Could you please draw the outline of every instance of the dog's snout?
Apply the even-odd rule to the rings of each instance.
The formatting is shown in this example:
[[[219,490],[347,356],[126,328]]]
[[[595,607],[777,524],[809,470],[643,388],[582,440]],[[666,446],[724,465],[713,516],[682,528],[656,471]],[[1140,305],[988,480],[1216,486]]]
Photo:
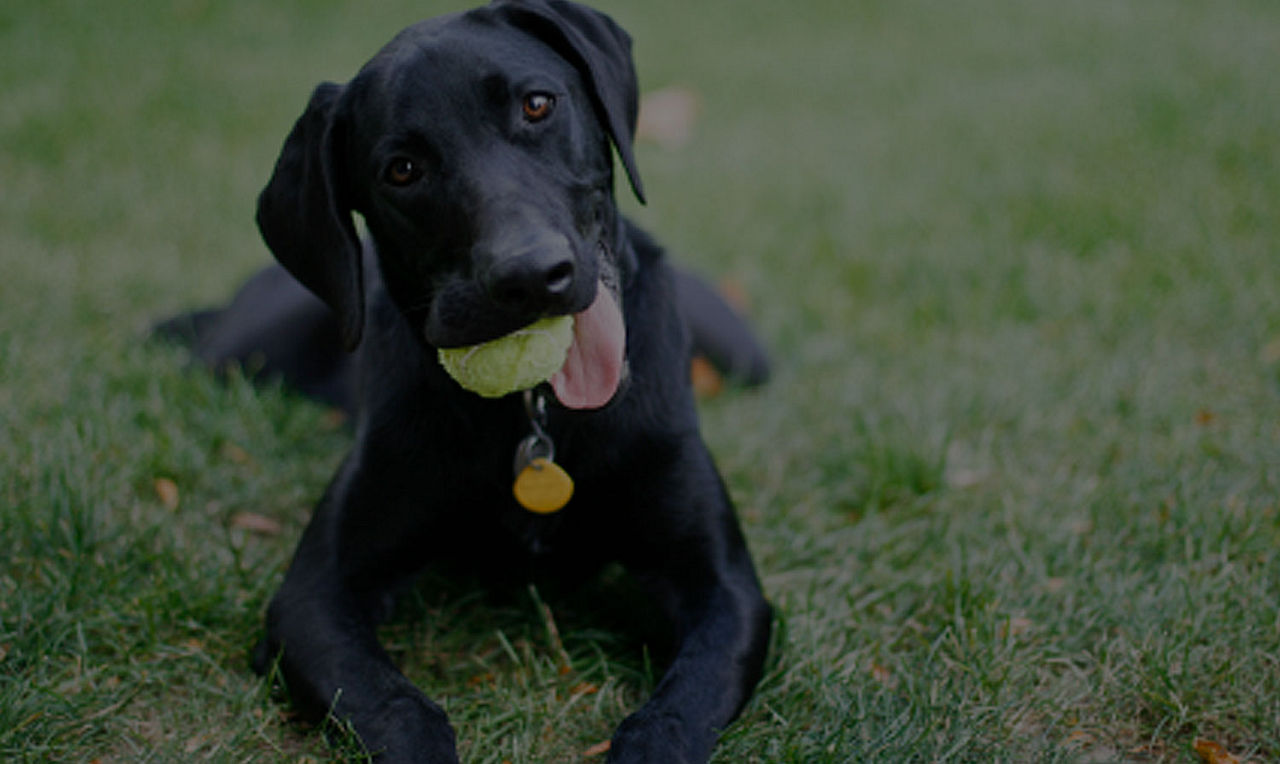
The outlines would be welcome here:
[[[558,307],[570,294],[575,280],[576,268],[571,254],[566,247],[539,246],[518,254],[508,255],[497,260],[489,271],[487,281],[488,292],[494,301],[510,309],[530,311],[541,311]]]

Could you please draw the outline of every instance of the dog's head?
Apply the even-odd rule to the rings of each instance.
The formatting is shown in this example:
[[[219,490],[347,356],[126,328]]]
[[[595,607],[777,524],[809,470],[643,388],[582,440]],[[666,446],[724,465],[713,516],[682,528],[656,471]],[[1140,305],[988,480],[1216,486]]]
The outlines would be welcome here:
[[[404,30],[345,85],[321,84],[286,140],[272,177],[259,199],[258,224],[277,260],[337,313],[348,348],[359,343],[365,313],[361,249],[352,213],[360,213],[375,244],[389,294],[424,343],[434,347],[460,347],[499,337],[547,315],[575,314],[577,330],[566,371],[577,370],[557,393],[566,405],[597,406],[608,401],[622,371],[624,332],[620,308],[621,284],[631,264],[613,200],[613,143],[638,198],[644,198],[631,147],[637,114],[637,86],[628,37],[609,17],[566,0],[498,0],[483,8],[427,21]]]

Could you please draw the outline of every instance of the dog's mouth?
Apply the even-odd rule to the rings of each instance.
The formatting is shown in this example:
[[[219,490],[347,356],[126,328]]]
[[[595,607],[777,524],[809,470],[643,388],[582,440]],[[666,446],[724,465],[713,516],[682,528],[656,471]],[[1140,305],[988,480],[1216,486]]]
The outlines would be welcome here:
[[[563,365],[549,380],[558,401],[568,409],[593,409],[603,407],[613,398],[623,378],[625,366],[625,323],[619,306],[611,291],[601,282],[597,286],[595,299],[587,309],[574,315],[574,335]]]
[[[596,409],[607,405],[618,391],[626,375],[626,329],[618,298],[604,281],[596,282],[595,294],[585,309],[573,313],[573,336],[560,368],[547,380],[560,404],[569,409]],[[430,309],[406,312],[411,321],[422,326],[423,337],[430,346],[437,348],[459,348],[479,345],[508,335],[529,325],[530,317],[499,316],[491,309],[478,308],[461,286],[444,298],[438,296]]]

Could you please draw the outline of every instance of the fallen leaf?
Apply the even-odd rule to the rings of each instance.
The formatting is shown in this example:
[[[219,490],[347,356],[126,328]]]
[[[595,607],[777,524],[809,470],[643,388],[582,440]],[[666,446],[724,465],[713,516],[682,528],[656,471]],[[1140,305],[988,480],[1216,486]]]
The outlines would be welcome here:
[[[163,506],[172,511],[177,509],[180,501],[180,493],[177,485],[171,478],[159,477],[154,480],[153,485],[156,494]]]
[[[1091,533],[1094,527],[1092,519],[1082,518],[1071,523],[1069,527],[1070,531],[1076,535],[1085,535]]]
[[[878,663],[873,662],[869,668],[869,672],[874,680],[882,685],[890,686],[895,683],[890,669]]]
[[[1207,739],[1197,738],[1193,744],[1195,750],[1206,764],[1241,764],[1241,759],[1228,751],[1219,743]]]
[[[962,489],[972,487],[981,483],[986,476],[984,472],[977,470],[960,468],[946,469],[944,477],[947,486],[951,488]]]
[[[583,756],[587,758],[603,755],[611,749],[611,740],[606,740],[592,746],[585,751]]]
[[[1020,616],[1012,616],[999,626],[999,635],[1001,639],[1005,639],[1010,636],[1018,637],[1024,634],[1032,627],[1032,622],[1027,618]]]
[[[714,398],[722,392],[724,385],[723,377],[705,357],[699,355],[692,358],[690,372],[692,385],[696,396],[701,399]]]
[[[1095,742],[1095,737],[1090,733],[1081,729],[1076,729],[1069,734],[1063,741],[1063,745],[1083,747],[1091,745]]]
[[[751,302],[750,295],[743,283],[732,276],[720,279],[717,284],[717,291],[732,308],[743,314],[749,313],[751,309]]]
[[[245,465],[252,462],[252,458],[248,452],[242,447],[234,443],[228,442],[223,444],[220,450],[223,457],[236,464]]]
[[[283,527],[278,521],[260,514],[247,512],[243,512],[233,515],[230,521],[231,526],[256,533],[273,536],[282,533]]]
[[[1211,410],[1205,409],[1199,409],[1195,416],[1195,423],[1200,426],[1208,426],[1214,423],[1217,417]]]
[[[570,695],[590,695],[598,693],[600,688],[593,683],[587,682],[581,682],[573,687],[570,691]]]
[[[646,93],[641,100],[636,134],[638,139],[652,141],[667,149],[679,149],[690,141],[700,108],[701,99],[695,91],[685,87],[673,86]]]

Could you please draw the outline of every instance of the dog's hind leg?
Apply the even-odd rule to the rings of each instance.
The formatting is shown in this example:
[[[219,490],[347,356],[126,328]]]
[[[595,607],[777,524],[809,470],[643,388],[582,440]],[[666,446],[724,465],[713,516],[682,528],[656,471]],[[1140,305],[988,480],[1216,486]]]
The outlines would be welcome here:
[[[676,298],[680,312],[690,330],[693,354],[704,356],[732,382],[750,386],[760,385],[767,381],[770,373],[769,359],[761,343],[745,320],[720,293],[699,277],[680,268],[673,268],[675,275]]]
[[[349,354],[342,349],[338,322],[330,309],[279,266],[270,266],[250,277],[225,307],[184,314],[157,324],[154,335],[189,346],[199,363],[221,374],[234,366],[255,379],[278,380],[307,396],[353,413],[353,365]]]

